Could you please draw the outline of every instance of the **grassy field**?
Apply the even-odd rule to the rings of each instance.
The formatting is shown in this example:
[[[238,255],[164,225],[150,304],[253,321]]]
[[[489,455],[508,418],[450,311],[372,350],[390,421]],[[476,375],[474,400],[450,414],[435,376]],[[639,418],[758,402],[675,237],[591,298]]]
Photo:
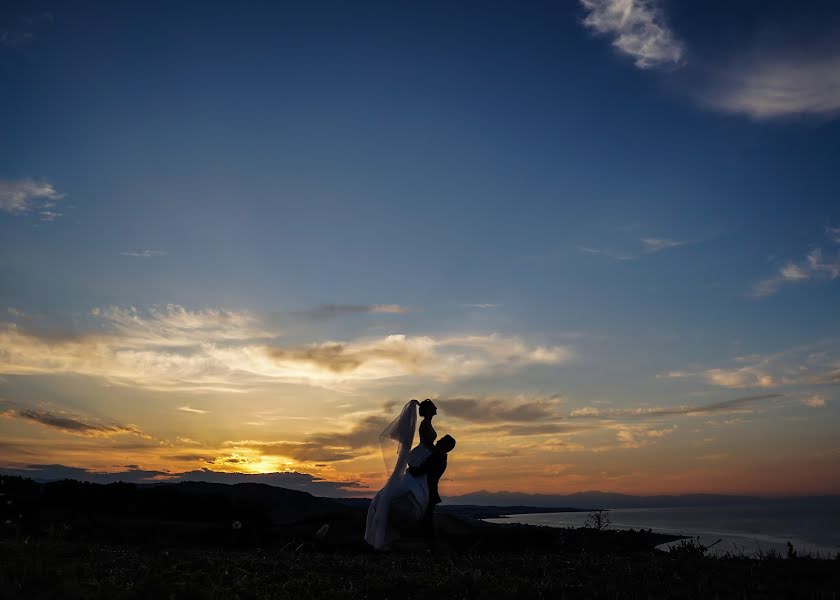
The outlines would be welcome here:
[[[757,559],[706,557],[693,549],[670,553],[655,551],[624,553],[569,551],[561,553],[498,552],[452,553],[433,557],[423,550],[382,554],[319,551],[305,543],[272,549],[149,549],[93,544],[61,542],[26,543],[7,541],[0,544],[0,596],[10,599],[65,598],[284,598],[299,600],[303,598],[676,598],[833,598],[840,596],[840,560],[771,557]]]

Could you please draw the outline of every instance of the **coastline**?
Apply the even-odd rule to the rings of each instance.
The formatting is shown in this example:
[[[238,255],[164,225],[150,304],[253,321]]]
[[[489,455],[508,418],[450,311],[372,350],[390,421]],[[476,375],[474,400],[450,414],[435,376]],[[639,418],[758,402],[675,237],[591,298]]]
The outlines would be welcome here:
[[[834,528],[824,522],[822,516],[809,514],[798,515],[795,520],[779,521],[764,519],[756,511],[756,507],[745,506],[736,514],[739,518],[717,516],[709,507],[676,507],[621,509],[614,509],[607,511],[610,529],[621,531],[651,530],[656,533],[688,539],[709,548],[712,555],[756,556],[770,552],[787,553],[789,546],[800,555],[818,557],[832,557],[840,555],[840,548]],[[503,515],[487,518],[487,522],[496,524],[515,523],[564,529],[584,526],[582,515],[573,514],[559,515],[555,512],[527,513]],[[657,547],[666,551],[674,546],[674,542],[667,542]],[[825,533],[818,529],[823,525],[827,526]]]

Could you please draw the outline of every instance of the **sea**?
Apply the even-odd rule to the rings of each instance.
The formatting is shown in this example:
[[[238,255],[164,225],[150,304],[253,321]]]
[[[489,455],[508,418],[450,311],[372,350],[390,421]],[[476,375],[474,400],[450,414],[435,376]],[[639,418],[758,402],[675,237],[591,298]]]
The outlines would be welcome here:
[[[690,537],[709,547],[708,554],[723,555],[728,553],[754,556],[774,550],[786,557],[789,541],[798,555],[809,554],[813,556],[833,557],[840,553],[840,506],[835,502],[776,501],[765,504],[752,505],[640,508],[623,508],[608,510],[612,529],[651,529],[655,532]],[[586,512],[516,514],[505,518],[485,519],[495,523],[517,523],[564,528],[584,526],[590,513]],[[658,547],[665,550],[681,542],[672,542]]]

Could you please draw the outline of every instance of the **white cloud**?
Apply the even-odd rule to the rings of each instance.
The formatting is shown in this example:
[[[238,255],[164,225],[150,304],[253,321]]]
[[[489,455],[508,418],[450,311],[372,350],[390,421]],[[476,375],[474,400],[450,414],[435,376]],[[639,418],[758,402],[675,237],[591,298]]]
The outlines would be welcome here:
[[[125,256],[132,257],[149,258],[157,256],[163,256],[167,254],[165,251],[160,250],[156,250],[146,249],[147,250],[127,251],[120,252],[120,255]]]
[[[576,248],[581,252],[588,254],[606,256],[612,259],[623,261],[634,260],[636,256],[608,250],[577,245]]]
[[[410,336],[399,334],[346,341],[323,341],[309,344],[285,345],[278,343],[278,334],[263,327],[259,319],[251,313],[220,310],[192,311],[179,306],[170,305],[142,310],[132,307],[110,307],[92,310],[96,330],[73,336],[58,336],[25,331],[15,323],[0,324],[0,374],[36,375],[75,374],[102,378],[112,383],[158,389],[238,391],[274,383],[291,383],[328,387],[349,387],[388,379],[412,377],[445,381],[463,377],[517,369],[531,365],[553,365],[568,361],[573,353],[565,346],[531,344],[519,337],[495,335]]]
[[[51,221],[62,215],[52,210],[56,202],[64,198],[65,194],[57,192],[52,184],[46,181],[38,182],[31,179],[22,179],[18,180],[0,180],[0,210],[15,215],[27,214],[33,212],[39,212],[43,221]]]
[[[501,304],[485,303],[476,303],[474,304],[464,304],[463,306],[467,308],[488,309],[497,308],[502,306]]]
[[[823,37],[832,38],[837,36],[814,31],[795,46],[762,47],[763,39],[743,41],[750,45],[728,60],[709,56],[706,62],[725,65],[716,71],[706,68],[709,78],[705,83],[694,83],[690,93],[704,106],[728,113],[744,115],[757,120],[765,120],[803,116],[830,118],[840,116],[840,51],[817,43]],[[596,33],[611,38],[614,47],[633,58],[637,67],[644,69],[665,66],[679,67],[684,64],[685,46],[669,27],[656,0],[579,0],[587,13],[582,23]],[[775,25],[780,32],[786,30],[785,22]],[[702,81],[702,75],[698,72],[692,81]]]
[[[90,314],[100,321],[100,325],[115,335],[126,347],[185,346],[247,340],[268,339],[278,335],[263,326],[257,315],[248,311],[234,311],[222,309],[191,310],[178,305],[168,304],[163,306],[153,306],[146,308],[111,306],[93,309]]]
[[[193,408],[187,405],[177,407],[177,410],[197,414],[206,414],[209,412],[205,410]]]
[[[694,416],[706,414],[744,411],[746,406],[761,401],[770,400],[780,397],[780,394],[764,394],[762,395],[741,397],[703,405],[689,406],[659,407],[613,408],[585,407],[573,410],[569,416],[573,418],[607,419],[648,418],[683,415]]]
[[[766,389],[800,385],[828,385],[840,383],[840,360],[836,359],[836,343],[829,341],[817,346],[800,347],[769,355],[753,355],[745,357],[736,357],[733,361],[737,366],[695,370],[674,371],[659,376],[660,378],[679,379],[696,379],[712,385],[731,389],[758,388]]]
[[[762,298],[775,294],[785,285],[815,280],[830,281],[840,278],[840,251],[834,251],[833,257],[825,258],[822,248],[814,248],[801,261],[788,261],[780,267],[776,275],[757,282],[752,286],[750,295],[756,298]],[[827,227],[826,234],[830,241],[834,243],[840,243],[840,234],[835,228]]]
[[[731,72],[719,80],[712,90],[706,93],[704,99],[708,105],[723,111],[747,115],[756,119],[768,119],[800,115],[831,116],[840,112],[840,56],[827,56],[809,60],[790,58],[764,58],[757,62],[731,68]]]
[[[562,418],[559,413],[559,408],[565,401],[561,395],[557,394],[549,396],[528,396],[519,394],[513,398],[506,398],[490,396],[480,396],[450,397],[440,400],[434,399],[440,409],[444,411],[447,416],[474,423],[533,423],[544,425],[552,423]]]
[[[517,337],[500,336],[496,334],[440,337],[393,334],[382,338],[364,339],[348,342],[329,341],[309,345],[260,349],[260,356],[249,357],[254,369],[260,363],[259,371],[267,376],[325,384],[360,382],[414,376],[442,381],[463,377],[538,364],[558,364],[568,361],[573,355],[567,347],[532,345]]]
[[[634,427],[628,426],[624,426],[618,429],[616,433],[616,438],[624,448],[640,448],[654,444],[658,440],[677,431],[678,425],[673,426],[661,429],[652,429],[642,426]]]
[[[757,387],[766,388],[775,387],[778,383],[771,374],[763,372],[760,368],[752,367],[745,367],[736,369],[713,369],[707,370],[704,374],[705,378],[708,382],[722,387],[735,388]]]
[[[827,402],[824,396],[817,394],[813,395],[807,396],[801,399],[802,404],[814,408],[820,408],[826,406]]]
[[[641,238],[640,240],[646,253],[653,253],[672,248],[684,245],[687,242],[665,238],[653,238],[649,237],[647,238]]]
[[[583,22],[588,27],[599,34],[610,36],[614,47],[633,58],[636,66],[643,69],[661,66],[678,66],[683,62],[684,50],[683,45],[676,37],[667,25],[661,12],[651,0],[581,0],[581,4],[588,12]]]
[[[417,312],[417,308],[403,306],[398,304],[379,304],[367,305],[345,304],[325,304],[309,310],[299,311],[299,313],[315,319],[326,319],[345,315],[369,313],[370,314],[407,314],[413,312]]]
[[[404,314],[412,311],[412,309],[396,304],[378,304],[372,306],[370,312],[374,313],[395,314]]]
[[[651,254],[663,251],[669,249],[685,245],[689,242],[666,238],[644,237],[638,239],[641,249],[630,252],[625,252],[602,249],[585,246],[575,246],[579,251],[588,254],[606,256],[614,260],[625,261],[635,260],[646,254]]]

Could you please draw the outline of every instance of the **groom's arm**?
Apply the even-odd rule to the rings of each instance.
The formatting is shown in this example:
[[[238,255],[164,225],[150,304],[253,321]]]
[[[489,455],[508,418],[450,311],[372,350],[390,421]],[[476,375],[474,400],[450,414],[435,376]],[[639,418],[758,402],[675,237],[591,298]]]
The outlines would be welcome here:
[[[428,459],[418,466],[408,466],[408,472],[413,476],[418,476],[423,475],[428,473],[429,469],[429,464],[430,460]]]
[[[439,471],[441,475],[446,468],[446,456],[435,452],[424,461],[421,465],[408,467],[408,472],[412,475],[416,476],[425,474],[438,479],[440,478]]]
[[[438,453],[434,450],[431,455],[424,460],[420,465],[408,467],[408,471],[411,475],[416,476],[427,474],[435,471],[437,463],[439,462]]]

